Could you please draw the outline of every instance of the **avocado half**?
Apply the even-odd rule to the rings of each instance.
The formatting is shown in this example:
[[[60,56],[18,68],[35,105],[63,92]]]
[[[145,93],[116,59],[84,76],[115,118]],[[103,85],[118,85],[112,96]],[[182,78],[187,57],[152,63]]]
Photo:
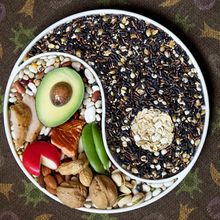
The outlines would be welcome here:
[[[37,114],[39,119],[45,126],[50,127],[55,127],[62,124],[71,118],[71,117],[79,108],[83,100],[84,94],[84,84],[82,79],[80,75],[74,70],[70,68],[66,67],[62,67],[53,70],[48,73],[43,79],[37,91],[36,98],[36,106]],[[52,97],[53,92],[57,95],[55,97],[59,100],[59,94],[63,95],[68,96],[63,103],[55,103]]]

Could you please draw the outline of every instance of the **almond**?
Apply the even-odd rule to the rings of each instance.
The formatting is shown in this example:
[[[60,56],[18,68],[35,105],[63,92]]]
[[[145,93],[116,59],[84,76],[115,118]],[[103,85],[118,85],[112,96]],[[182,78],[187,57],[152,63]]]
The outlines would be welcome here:
[[[42,166],[41,170],[42,174],[44,177],[52,173],[51,172],[51,171],[48,167]]]
[[[57,187],[57,183],[55,179],[52,175],[46,175],[48,176],[44,177],[44,181],[47,187],[54,189],[58,188]]]
[[[64,182],[64,179],[62,175],[58,173],[55,173],[54,175],[59,186],[62,182]]]
[[[21,85],[19,81],[15,81],[17,82],[14,82],[13,86],[15,87],[13,88],[16,88],[18,92],[18,93],[22,94],[25,93],[25,88]]]
[[[46,185],[46,190],[51,193],[51,194],[56,195],[57,191],[56,189],[53,189],[47,186]]]
[[[44,188],[45,186],[44,178],[42,174],[38,177],[38,184],[42,187]]]
[[[95,103],[99,98],[101,94],[100,91],[95,91],[92,95],[92,99],[91,97],[92,102],[94,102]]]

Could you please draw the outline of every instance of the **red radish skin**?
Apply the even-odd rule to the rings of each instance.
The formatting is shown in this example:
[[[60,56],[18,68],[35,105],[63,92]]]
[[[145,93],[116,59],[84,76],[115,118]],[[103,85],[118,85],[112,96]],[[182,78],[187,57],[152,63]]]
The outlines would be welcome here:
[[[57,169],[60,163],[61,153],[55,146],[47,142],[39,141],[28,145],[23,154],[23,164],[26,169],[29,173],[33,175],[38,176],[40,175],[40,170],[41,164],[53,170]]]

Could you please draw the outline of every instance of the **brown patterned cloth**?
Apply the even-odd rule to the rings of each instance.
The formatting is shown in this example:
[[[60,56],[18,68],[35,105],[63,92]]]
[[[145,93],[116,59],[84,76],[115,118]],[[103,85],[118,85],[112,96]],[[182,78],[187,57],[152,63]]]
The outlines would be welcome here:
[[[194,168],[180,186],[158,201],[146,207],[132,212],[112,215],[100,215],[83,213],[66,207],[56,202],[45,196],[30,183],[18,166],[11,153],[5,136],[3,122],[2,113],[0,116],[1,123],[0,156],[0,220],[20,219],[25,220],[69,219],[106,220],[132,219],[139,220],[157,220],[174,219],[184,220],[191,219],[195,220],[220,219],[220,136],[217,135],[220,131],[220,94],[219,90],[220,80],[220,24],[219,20],[220,10],[220,0],[214,0],[100,0],[21,0],[17,1],[13,0],[0,0],[0,65],[1,69],[0,96],[0,107],[2,112],[2,104],[5,87],[11,70],[19,55],[31,39],[37,34],[56,21],[73,14],[87,10],[101,8],[111,8],[124,9],[142,14],[159,22],[175,33],[190,49],[196,58],[201,68],[206,80],[210,97],[211,109],[211,124],[204,148]]]

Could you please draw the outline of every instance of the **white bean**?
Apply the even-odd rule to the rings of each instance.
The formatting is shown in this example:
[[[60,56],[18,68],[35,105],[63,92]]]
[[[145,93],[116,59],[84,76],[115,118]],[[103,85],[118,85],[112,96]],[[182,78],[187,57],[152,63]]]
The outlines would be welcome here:
[[[101,108],[97,108],[99,109],[96,109],[97,114],[98,113],[102,113],[102,109]]]
[[[145,195],[145,201],[146,201],[152,198],[152,193],[151,192],[147,192]]]
[[[31,71],[28,75],[29,78],[32,79],[34,78],[34,73],[32,72]]]
[[[99,101],[96,101],[95,106],[96,108],[100,108],[101,106],[101,100],[97,100]]]
[[[22,69],[19,73],[19,78],[22,79],[24,75],[24,71]]]
[[[31,96],[35,95],[33,93],[33,92],[28,89],[26,89],[26,94],[30,95]]]
[[[32,83],[30,83],[32,82],[28,83],[28,86],[35,95],[37,91],[37,90],[36,86]]]
[[[23,78],[24,80],[28,80],[29,79],[28,75],[24,75]]]
[[[143,191],[146,192],[150,192],[150,188],[151,189],[149,185],[145,184],[143,184],[142,188],[143,186]]]
[[[55,59],[53,58],[54,59],[49,59],[46,64],[46,66],[51,66],[55,63]]]
[[[35,74],[37,73],[37,68],[32,66],[31,64],[29,67],[29,71]]]
[[[169,187],[174,183],[173,179],[172,181],[166,182],[163,184],[165,187]]]
[[[153,183],[149,185],[152,185],[150,186],[154,188],[158,188],[162,187],[163,184],[161,183]]]
[[[154,197],[160,194],[162,190],[159,188],[158,188],[154,190],[152,194],[153,196]]]
[[[96,114],[96,121],[101,121],[101,118],[99,114]]]
[[[93,106],[90,107],[85,110],[85,119],[87,123],[90,123],[95,121],[95,107]]]
[[[12,103],[16,102],[17,98],[16,100],[16,97],[11,97],[10,99],[9,97],[9,102]]]
[[[47,136],[51,130],[51,128],[49,127],[47,127],[44,132],[44,135]]]
[[[28,75],[30,73],[29,69],[24,69],[24,74]]]
[[[61,63],[62,64],[66,62],[70,61],[70,58],[67,57],[63,59]]]
[[[94,106],[94,102],[91,102],[87,104],[86,107],[87,108],[92,107],[90,106]]]
[[[40,135],[43,135],[45,131],[46,127],[44,126],[43,126],[40,132]]]
[[[88,98],[84,100],[83,103],[85,105],[89,104],[91,101],[91,100],[92,99]]]
[[[54,69],[54,66],[51,66],[47,67],[44,71],[46,74]]]
[[[93,84],[95,82],[95,78],[91,78],[93,79],[89,79],[88,82],[89,84]]]
[[[96,86],[92,86],[92,90],[95,91],[99,91],[100,90],[99,86],[95,85]]]
[[[12,88],[11,91],[13,93],[17,92],[17,89],[16,88]]]
[[[77,71],[79,71],[81,66],[81,63],[77,62],[72,62],[72,67]]]

